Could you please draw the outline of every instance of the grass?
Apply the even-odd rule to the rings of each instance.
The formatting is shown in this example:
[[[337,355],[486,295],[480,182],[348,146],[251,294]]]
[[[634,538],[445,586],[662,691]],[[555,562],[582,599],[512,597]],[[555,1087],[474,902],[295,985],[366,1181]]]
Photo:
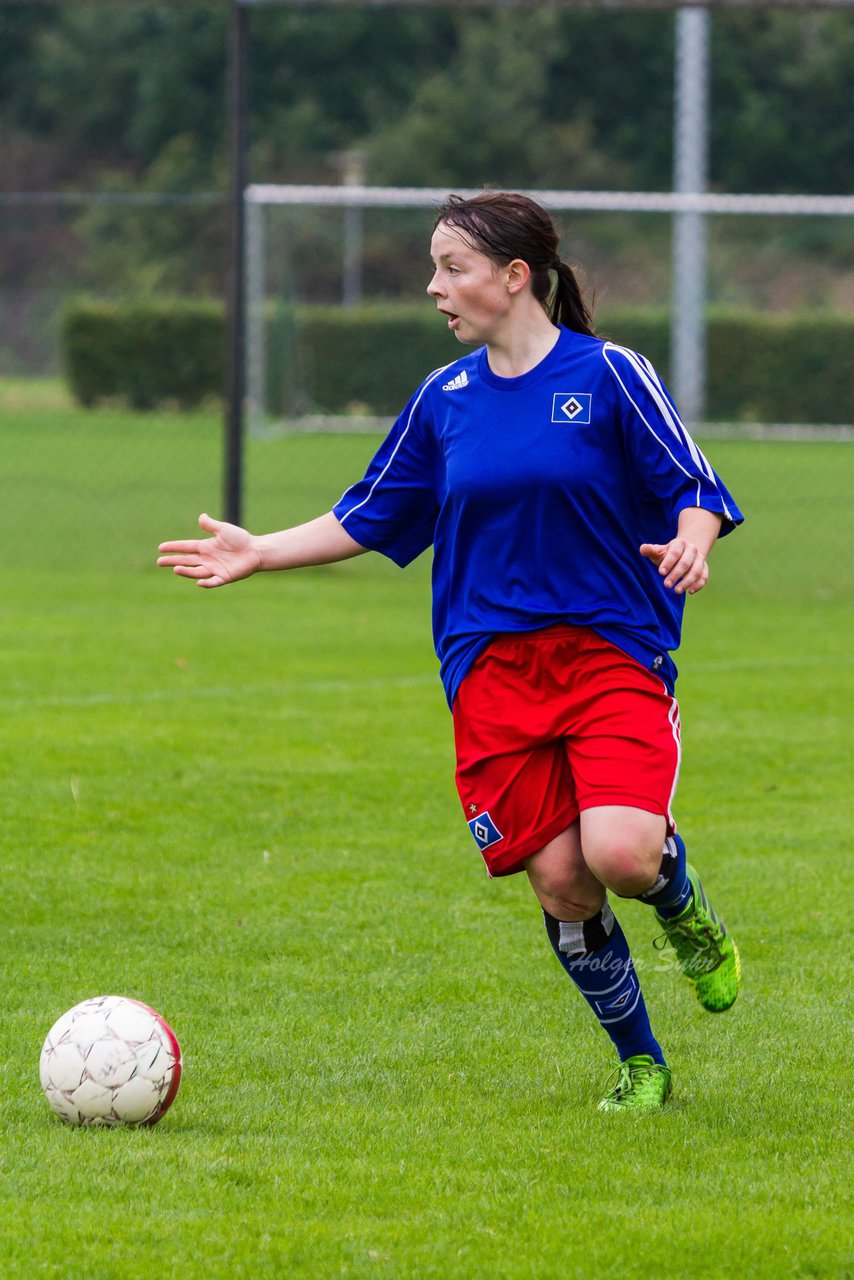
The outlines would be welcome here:
[[[197,510],[219,507],[219,423],[213,418],[75,411],[53,392],[34,407],[21,386],[0,404],[4,424],[2,716],[3,1126],[0,1173],[0,1275],[135,1280],[165,1266],[187,1278],[376,1277],[380,1280],[516,1280],[611,1276],[851,1276],[844,1194],[850,1173],[845,1009],[851,979],[846,930],[852,717],[852,446],[721,442],[709,451],[748,512],[751,523],[716,551],[711,588],[690,603],[680,687],[686,747],[678,808],[681,828],[742,947],[747,981],[739,1005],[720,1020],[705,1014],[650,947],[655,925],[638,903],[618,904],[677,1083],[673,1105],[642,1123],[598,1115],[593,1104],[611,1067],[609,1049],[548,950],[531,894],[519,877],[489,883],[456,808],[450,730],[429,640],[429,565],[399,571],[375,558],[208,594],[153,568],[156,542],[191,530]],[[134,995],[162,1009],[185,1048],[185,1081],[171,1114],[153,1131],[74,1131],[54,1119],[39,1092],[38,1048],[53,1019],[77,1000],[106,991]],[[260,529],[320,511],[363,466],[371,441],[335,437],[256,442],[249,453],[248,521]]]

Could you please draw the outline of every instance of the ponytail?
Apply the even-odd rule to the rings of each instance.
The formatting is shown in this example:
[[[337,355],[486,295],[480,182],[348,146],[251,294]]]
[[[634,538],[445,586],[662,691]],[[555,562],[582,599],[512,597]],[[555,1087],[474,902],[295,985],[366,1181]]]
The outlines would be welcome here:
[[[574,269],[558,258],[554,267],[557,277],[557,282],[547,308],[550,319],[555,325],[561,325],[580,333],[595,337],[590,311],[584,299]]]

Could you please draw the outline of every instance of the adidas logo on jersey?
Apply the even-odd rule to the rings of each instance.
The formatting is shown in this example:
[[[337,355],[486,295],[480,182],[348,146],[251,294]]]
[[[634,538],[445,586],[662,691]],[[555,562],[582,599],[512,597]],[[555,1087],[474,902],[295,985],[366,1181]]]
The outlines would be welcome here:
[[[468,385],[468,378],[467,373],[464,369],[462,372],[450,381],[443,385],[442,389],[445,391],[451,391],[460,389]]]

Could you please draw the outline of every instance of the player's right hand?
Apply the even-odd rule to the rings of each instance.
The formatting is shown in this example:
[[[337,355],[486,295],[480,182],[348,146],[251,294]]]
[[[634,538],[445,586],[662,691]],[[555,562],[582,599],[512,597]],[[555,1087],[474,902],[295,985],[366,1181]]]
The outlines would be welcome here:
[[[262,558],[254,536],[242,527],[217,520],[205,513],[199,517],[199,526],[214,536],[207,538],[172,541],[160,543],[157,566],[172,568],[175,574],[197,581],[197,585],[208,588],[217,587],[246,578],[263,568]]]

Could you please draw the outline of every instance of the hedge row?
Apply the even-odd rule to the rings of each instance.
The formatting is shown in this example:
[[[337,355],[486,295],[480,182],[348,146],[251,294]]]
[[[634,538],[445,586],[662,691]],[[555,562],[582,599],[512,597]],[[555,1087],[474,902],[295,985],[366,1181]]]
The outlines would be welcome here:
[[[71,391],[79,402],[88,407],[102,400],[120,398],[137,408],[150,409],[169,399],[189,408],[221,392],[223,383],[224,317],[222,304],[216,301],[192,301],[176,299],[143,304],[128,304],[81,300],[70,303],[64,311],[61,327],[62,359]]]
[[[268,403],[277,412],[364,412],[386,415],[397,413],[427,372],[454,359],[462,350],[430,308],[385,304],[345,310],[335,307],[305,307],[269,313],[267,353]],[[852,422],[854,414],[854,313],[767,314],[713,309],[708,316],[708,416],[709,420],[823,423]],[[72,392],[83,405],[120,397],[134,406],[146,409],[168,400],[188,407],[222,394],[225,320],[219,302],[172,301],[133,305],[79,301],[67,307],[62,330],[65,365]],[[612,311],[598,320],[601,333],[644,353],[667,379],[669,321],[664,311]]]

